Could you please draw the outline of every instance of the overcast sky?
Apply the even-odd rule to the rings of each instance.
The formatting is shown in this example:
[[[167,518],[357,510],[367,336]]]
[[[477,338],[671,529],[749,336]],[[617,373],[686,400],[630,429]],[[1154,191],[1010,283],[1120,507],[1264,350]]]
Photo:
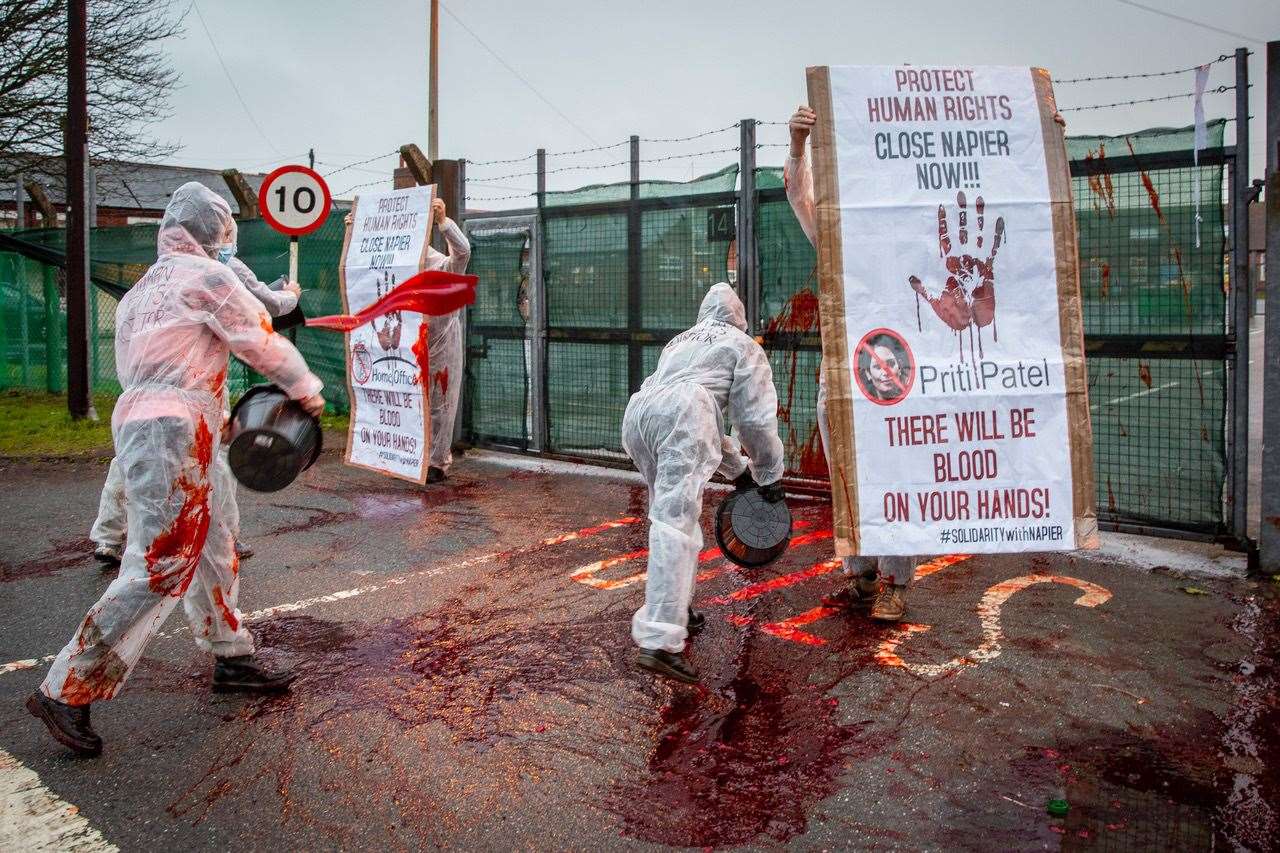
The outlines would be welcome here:
[[[804,68],[814,64],[1001,64],[1045,66],[1058,78],[1170,70],[1206,62],[1243,45],[1252,49],[1253,175],[1262,176],[1264,40],[1280,38],[1280,3],[1275,0],[1144,0],[1144,4],[1256,39],[1250,42],[1154,14],[1117,0],[920,0],[900,2],[709,0],[506,2],[499,0],[446,0],[441,11],[440,156],[482,161],[526,156],[541,146],[553,152],[621,142],[634,132],[643,137],[681,137],[730,124],[743,117],[782,122],[804,98]],[[384,154],[411,140],[426,150],[428,0],[197,0],[212,42],[194,9],[186,16],[186,35],[167,44],[183,84],[173,97],[174,116],[156,127],[156,136],[185,146],[170,162],[261,171],[286,162],[306,162],[306,149],[314,147],[322,175],[351,162]],[[1072,135],[1191,124],[1193,103],[1188,99],[1066,114]],[[1058,87],[1061,108],[1189,92],[1193,74]],[[533,170],[528,162],[468,169],[472,197],[531,192],[534,178],[500,176]],[[732,152],[644,165],[641,177],[682,179],[737,161]],[[738,142],[734,130],[683,144],[645,144],[641,158],[732,148]],[[388,156],[332,176],[334,193],[389,175],[397,158]],[[551,175],[552,189],[626,179],[626,166]],[[549,168],[625,161],[626,146],[592,154],[550,159]],[[1206,96],[1206,113],[1210,118],[1233,115],[1233,93]],[[1233,64],[1213,65],[1209,87],[1233,83]],[[784,143],[785,127],[765,127],[759,142]],[[780,163],[782,148],[762,149],[761,162]],[[211,46],[216,43],[244,106]],[[516,201],[486,203],[485,207],[522,206]],[[185,13],[188,0],[179,0],[174,14]]]

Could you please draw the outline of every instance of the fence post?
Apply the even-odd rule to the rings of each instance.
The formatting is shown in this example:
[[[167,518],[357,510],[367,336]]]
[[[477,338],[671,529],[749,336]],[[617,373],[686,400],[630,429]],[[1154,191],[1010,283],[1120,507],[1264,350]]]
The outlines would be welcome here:
[[[542,215],[545,204],[546,184],[546,150],[539,147],[536,156],[537,181],[535,221],[530,236],[530,272],[529,292],[532,326],[531,357],[529,366],[530,402],[532,409],[532,438],[536,452],[545,452],[550,448],[547,398],[547,335],[548,321],[547,298],[542,247],[543,235],[543,222]]]
[[[629,140],[630,158],[630,201],[627,217],[628,232],[627,245],[628,268],[627,285],[628,302],[627,314],[628,341],[627,346],[628,394],[634,394],[639,388],[643,380],[643,367],[642,352],[638,342],[638,336],[641,329],[643,304],[641,291],[642,267],[641,251],[642,245],[642,225],[639,207],[639,135],[632,135]]]
[[[30,301],[30,293],[25,281],[21,275],[20,256],[16,254],[10,254],[10,262],[11,272],[15,288],[19,290],[19,332],[21,343],[21,362],[20,385],[25,389],[30,389],[30,371],[31,367],[30,348],[31,344],[29,323]]]
[[[746,307],[750,333],[757,334],[759,322],[759,285],[756,245],[755,171],[756,167],[756,123],[754,119],[742,119],[740,123],[740,190],[737,202],[737,213],[736,244],[738,288]]]
[[[1266,574],[1280,574],[1280,40],[1267,43],[1266,76],[1266,110],[1264,142],[1266,146],[1266,288],[1262,374],[1264,383],[1262,436],[1261,505],[1259,545],[1261,571]]]
[[[45,310],[46,340],[46,386],[49,393],[58,394],[63,393],[63,358],[64,346],[62,333],[63,321],[56,279],[56,268],[48,264],[41,264]]]
[[[1249,325],[1248,200],[1250,188],[1249,167],[1248,49],[1240,48],[1235,51],[1236,82],[1236,140],[1231,189],[1232,209],[1231,235],[1232,239],[1231,282],[1233,329],[1236,346],[1233,358],[1232,419],[1231,533],[1238,543],[1246,544],[1248,540],[1249,405]]]

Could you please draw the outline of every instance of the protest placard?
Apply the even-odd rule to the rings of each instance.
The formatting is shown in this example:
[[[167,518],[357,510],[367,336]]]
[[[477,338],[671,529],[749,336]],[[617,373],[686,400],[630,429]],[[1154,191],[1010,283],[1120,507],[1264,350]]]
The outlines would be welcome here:
[[[1097,546],[1094,481],[1071,186],[1061,129],[1055,124],[1051,81],[1046,71],[1019,67],[827,66],[808,68],[809,99],[818,116],[812,142],[818,225],[818,272],[828,399],[837,553],[871,555],[1060,550]]]
[[[357,328],[346,335],[350,418],[346,463],[419,483],[425,483],[430,437],[426,378],[429,374],[427,340],[429,318],[414,312],[393,311]],[[419,186],[405,189],[357,196],[352,209],[352,222],[344,242],[340,272],[344,314],[354,314],[372,304],[402,281],[423,270],[430,239],[434,186]]]

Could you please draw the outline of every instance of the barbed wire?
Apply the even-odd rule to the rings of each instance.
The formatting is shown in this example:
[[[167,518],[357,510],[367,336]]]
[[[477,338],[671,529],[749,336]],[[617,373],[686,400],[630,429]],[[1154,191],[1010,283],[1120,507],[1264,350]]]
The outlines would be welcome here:
[[[327,180],[338,174],[349,169],[355,168],[395,154],[399,154],[400,149],[398,148],[392,151],[348,164],[342,166],[334,171],[328,173],[323,176]]]
[[[1196,96],[1194,91],[1186,93],[1126,101],[1103,104],[1098,104],[1075,107],[1059,108],[1059,112],[1064,113],[1117,107],[1187,98]],[[1204,94],[1219,94],[1234,90],[1236,86],[1224,86],[1206,90]]]
[[[1061,85],[1108,80],[1147,79],[1176,75],[1196,71],[1201,65],[1190,66],[1190,67],[1157,72],[1090,76],[1075,78],[1053,80],[1054,86]],[[1203,65],[1211,65],[1226,61],[1234,57],[1230,55],[1224,54],[1213,60]]]

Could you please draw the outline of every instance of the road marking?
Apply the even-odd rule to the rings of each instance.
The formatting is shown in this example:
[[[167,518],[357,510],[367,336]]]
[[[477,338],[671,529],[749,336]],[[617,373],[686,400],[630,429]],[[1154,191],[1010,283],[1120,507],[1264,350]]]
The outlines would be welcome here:
[[[845,608],[820,605],[796,616],[783,620],[762,625],[760,630],[773,636],[807,645],[816,646],[826,645],[827,640],[809,632],[798,629],[802,626],[831,617],[843,612]],[[918,565],[914,575],[914,580],[920,580],[946,568],[969,559],[969,555],[944,555]],[[751,620],[748,616],[746,624],[750,624]]]
[[[118,851],[117,847],[110,843],[81,816],[77,807],[59,798],[41,784],[39,776],[4,750],[0,748],[0,850],[49,851],[76,851],[80,853],[98,853],[102,851]]]
[[[629,552],[604,558],[582,566],[570,573],[570,580],[601,590],[613,590],[623,588],[645,581],[647,577],[647,570],[614,580],[595,577],[601,572],[616,565],[645,558],[650,554],[646,547]],[[831,539],[832,531],[821,531],[794,538],[787,548],[797,547],[823,539]],[[731,566],[723,565],[700,573],[695,580],[704,582],[719,576],[731,570]],[[710,562],[723,556],[718,546],[699,553],[698,563]],[[795,530],[812,526],[812,522],[802,521],[794,525]]]
[[[819,562],[806,569],[773,578],[737,589],[726,595],[708,599],[709,604],[727,605],[732,603],[751,599],[767,593],[806,581],[838,569],[843,564],[839,557]]]
[[[411,580],[436,577],[446,572],[456,572],[500,558],[525,553],[541,547],[553,546],[590,537],[607,531],[639,522],[640,518],[628,516],[578,530],[545,538],[530,545],[480,555],[443,566],[411,572],[380,583],[343,590],[290,603],[285,603],[244,614],[245,621],[254,622],[284,613],[295,612],[321,604],[349,599],[403,584]],[[12,661],[0,665],[0,676],[30,669],[52,662],[57,653],[35,658]],[[171,632],[157,632],[152,639],[172,637],[187,627],[183,626]]]
[[[1124,396],[1111,399],[1102,404],[1093,404],[1090,409],[1097,409],[1101,405],[1115,405],[1145,396],[1180,385],[1180,381],[1172,381],[1155,387],[1146,389],[1135,393]]]
[[[1069,576],[1033,574],[1013,578],[993,585],[987,590],[977,608],[984,638],[978,648],[941,664],[918,664],[905,662],[898,653],[899,646],[913,634],[931,630],[929,625],[905,624],[898,634],[883,641],[876,653],[876,660],[884,666],[904,668],[920,677],[933,678],[961,668],[992,660],[1001,655],[1003,637],[1000,621],[1001,606],[1014,594],[1033,585],[1044,583],[1057,583],[1076,587],[1083,592],[1073,604],[1091,608],[1106,603],[1112,596],[1110,591],[1098,585]]]

